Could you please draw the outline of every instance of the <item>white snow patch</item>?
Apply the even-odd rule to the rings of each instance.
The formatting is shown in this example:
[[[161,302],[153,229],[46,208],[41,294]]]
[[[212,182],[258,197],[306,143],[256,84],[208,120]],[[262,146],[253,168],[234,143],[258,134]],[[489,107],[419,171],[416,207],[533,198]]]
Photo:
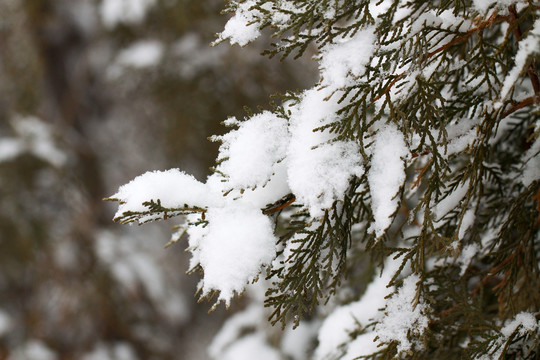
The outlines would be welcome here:
[[[313,344],[316,333],[316,324],[305,321],[301,321],[295,330],[291,324],[286,328],[282,337],[281,344],[281,351],[292,360],[303,360],[309,358],[309,352]]]
[[[6,311],[2,310],[0,310],[0,338],[4,336],[11,330],[12,326],[12,322],[11,318]]]
[[[465,233],[474,223],[476,217],[474,209],[468,209],[463,216],[463,219],[459,229],[458,238],[461,241],[464,237]]]
[[[112,28],[121,23],[133,25],[142,22],[150,8],[156,4],[156,0],[102,0],[100,8],[100,13],[102,21],[106,28]]]
[[[252,188],[265,185],[275,172],[278,162],[285,158],[290,136],[289,137],[287,120],[266,111],[241,122],[236,122],[240,125],[237,130],[233,130],[222,136],[213,137],[222,141],[218,158],[227,159],[216,168],[227,176],[227,186],[234,189]]]
[[[413,345],[408,338],[408,334],[415,336],[421,335],[428,326],[428,319],[425,314],[427,310],[427,305],[420,301],[414,305],[416,297],[416,284],[421,280],[417,274],[413,274],[404,279],[402,288],[388,300],[386,308],[386,316],[375,326],[375,331],[381,342],[386,342],[397,341],[397,352],[410,351]]]
[[[340,94],[330,97],[331,93],[328,89],[311,89],[304,93],[300,103],[288,108],[291,112],[290,123],[291,140],[288,152],[287,170],[289,187],[296,196],[298,202],[306,205],[312,217],[322,217],[324,210],[331,207],[334,201],[343,199],[345,193],[353,176],[359,176],[363,173],[362,160],[358,145],[352,141],[331,141],[336,136],[326,131],[313,131],[317,128],[338,119],[336,113],[342,105],[336,104]]]
[[[340,355],[340,346],[347,344],[351,341],[350,333],[357,329],[359,325],[364,327],[381,316],[379,309],[384,307],[386,295],[393,291],[393,287],[387,287],[395,272],[398,268],[400,264],[399,260],[387,259],[384,269],[380,277],[376,277],[368,286],[364,294],[360,300],[337,308],[325,319],[319,331],[318,338],[319,343],[314,354],[314,359],[319,360],[336,357]],[[350,356],[357,357],[363,355],[367,355],[371,353],[371,347],[360,349],[355,346],[359,343],[352,343],[354,348],[349,349]],[[372,332],[368,332],[359,342],[372,340],[376,335]]]
[[[26,342],[21,346],[14,351],[8,358],[8,360],[55,360],[59,358],[44,342],[35,339],[31,339]]]
[[[210,208],[207,213],[208,229],[205,235],[199,239],[198,248],[200,263],[204,269],[203,295],[207,294],[212,290],[220,291],[219,299],[229,305],[234,293],[241,294],[247,284],[258,276],[262,266],[270,264],[275,257],[277,240],[273,234],[273,222],[258,209],[231,206],[224,208]]]
[[[540,138],[537,138],[534,142],[530,149],[529,148],[522,158],[522,162],[524,163],[522,175],[522,181],[523,185],[527,187],[532,184],[532,182],[536,181],[540,179]]]
[[[369,28],[357,32],[352,38],[343,39],[337,43],[328,45],[322,50],[320,64],[320,74],[323,79],[321,85],[328,86],[333,89],[339,89],[353,84],[356,78],[362,75],[374,52],[376,39],[374,32],[374,28]]]
[[[256,327],[261,319],[263,318],[263,309],[262,305],[257,303],[251,305],[244,310],[235,314],[228,319],[221,328],[219,332],[215,336],[208,348],[208,352],[211,357],[215,359],[219,359],[221,354],[225,352],[225,349],[237,340],[247,328]]]
[[[67,155],[57,147],[53,135],[53,127],[36,117],[32,116],[17,116],[10,121],[15,133],[15,137],[10,137],[0,138],[0,162],[12,160],[17,157],[25,153],[30,154],[57,167],[63,166],[67,160]]]
[[[83,355],[81,360],[135,360],[139,359],[135,352],[133,348],[130,344],[123,342],[118,342],[112,344],[98,343],[90,352]]]
[[[506,8],[510,5],[514,4],[517,2],[514,0],[473,0],[473,7],[477,9],[480,13],[485,13],[490,7],[494,6],[500,8]]]
[[[464,276],[463,275],[469,266],[472,260],[477,253],[481,250],[479,245],[475,243],[474,244],[470,244],[465,246],[462,250],[460,255],[456,261],[456,263],[460,265],[460,276]]]
[[[116,64],[121,66],[128,67],[138,68],[138,69],[151,67],[157,65],[162,59],[164,51],[164,46],[159,40],[141,40],[131,45],[127,48],[122,50],[118,55],[116,59]]]
[[[520,326],[521,328],[518,333],[520,337],[521,336],[525,335],[526,332],[533,332],[537,330],[539,326],[539,323],[533,313],[526,312],[522,312],[517,314],[514,319],[508,322],[501,330],[502,335],[508,339]]]
[[[215,44],[228,39],[232,45],[237,44],[243,47],[261,35],[257,21],[258,10],[251,10],[249,9],[257,3],[252,0],[248,0],[239,4],[233,17],[229,19],[225,26],[223,31],[218,36]]]
[[[469,182],[468,180],[464,183],[458,185],[454,191],[450,193],[436,204],[432,210],[435,216],[435,218],[438,222],[440,220],[451,211],[456,208],[461,201],[465,196],[469,188]]]
[[[506,77],[503,83],[503,87],[501,91],[500,100],[504,100],[510,92],[527,63],[528,59],[532,54],[540,52],[540,19],[537,19],[527,37],[519,41],[519,48],[515,55],[514,62],[515,64]]]
[[[390,225],[392,221],[391,215],[395,212],[399,204],[398,192],[405,180],[405,168],[403,159],[407,156],[409,152],[402,134],[395,125],[389,124],[380,130],[375,136],[371,151],[372,152],[371,167],[368,174],[368,180],[372,201],[372,209],[374,217],[374,223],[370,226],[369,231],[374,232],[377,238],[381,237]]]
[[[120,203],[115,218],[128,211],[140,212],[149,210],[142,202],[152,200],[156,201],[160,199],[162,207],[173,208],[185,207],[183,205],[205,207],[219,202],[221,195],[210,192],[207,186],[197,180],[191,175],[189,175],[177,169],[172,169],[164,171],[150,171],[135,178],[127,184],[121,186],[116,194],[112,195],[111,198],[119,199]],[[141,223],[146,219],[141,219]]]
[[[262,334],[258,333],[245,336],[230,346],[219,358],[221,360],[252,360],[256,358],[258,360],[282,360],[279,352],[270,346]]]

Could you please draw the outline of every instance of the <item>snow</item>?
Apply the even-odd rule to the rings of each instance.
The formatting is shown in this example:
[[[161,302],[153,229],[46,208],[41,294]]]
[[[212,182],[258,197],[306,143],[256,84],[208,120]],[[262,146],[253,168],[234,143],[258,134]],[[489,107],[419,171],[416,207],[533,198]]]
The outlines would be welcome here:
[[[208,352],[211,357],[215,359],[219,359],[224,350],[240,337],[246,328],[255,327],[258,325],[260,319],[263,318],[263,307],[257,303],[249,306],[245,309],[235,314],[229,318],[227,320],[213,339],[208,349]]]
[[[380,316],[379,309],[385,306],[385,297],[392,292],[393,288],[387,286],[401,262],[397,260],[387,259],[384,269],[380,277],[375,277],[369,284],[364,294],[360,300],[337,308],[329,315],[325,319],[319,331],[318,338],[319,343],[314,355],[314,359],[319,360],[335,357],[340,354],[339,347],[350,342],[350,334],[360,326],[366,326]],[[371,354],[371,347],[360,349],[362,351],[355,354],[355,357]],[[362,339],[373,339],[377,334],[369,333]]]
[[[233,17],[229,19],[225,26],[223,31],[218,36],[215,44],[228,39],[231,45],[237,44],[241,46],[244,46],[256,39],[261,35],[258,25],[256,22],[256,15],[258,15],[258,11],[249,9],[257,3],[252,0],[248,0],[236,5],[238,6]]]
[[[200,263],[204,269],[204,275],[203,296],[207,294],[212,290],[220,290],[219,299],[225,302],[228,307],[234,293],[241,294],[247,283],[254,280],[258,275],[262,266],[269,265],[275,256],[277,239],[273,236],[273,222],[258,209],[230,206],[226,208],[210,208],[206,215],[208,222],[208,229],[205,235],[199,240],[198,249]]]
[[[473,225],[476,218],[475,211],[472,209],[468,209],[463,216],[462,222],[459,229],[458,235],[458,239],[461,240],[463,239],[466,231]]]
[[[376,39],[374,32],[374,28],[371,27],[366,29],[359,31],[351,38],[343,39],[338,43],[328,45],[322,50],[320,64],[320,72],[322,79],[321,86],[328,86],[333,89],[339,89],[354,83],[355,79],[362,75],[374,52]]]
[[[536,317],[534,313],[526,312],[520,312],[511,320],[507,320],[504,326],[501,328],[499,337],[495,339],[490,346],[491,349],[496,349],[491,351],[491,353],[485,354],[475,358],[479,360],[488,360],[501,358],[502,353],[505,348],[505,344],[517,330],[517,336],[523,336],[527,333],[535,334],[540,326],[540,322],[536,320]]]
[[[148,11],[156,4],[156,0],[102,0],[100,8],[100,13],[103,24],[104,23],[105,27],[110,29],[121,23],[131,25],[139,23],[143,21]]]
[[[30,339],[13,352],[7,359],[10,360],[54,360],[58,359],[55,353],[44,343],[40,340],[34,339]]]
[[[480,252],[481,249],[479,245],[475,243],[476,244],[470,244],[465,246],[462,250],[460,254],[460,255],[456,261],[456,263],[460,265],[460,276],[463,276],[465,273],[475,255]]]
[[[359,335],[347,345],[347,351],[344,356],[340,357],[340,360],[356,360],[360,355],[366,355],[374,353],[379,350],[377,341],[375,339],[377,335],[373,332],[370,332]]]
[[[304,204],[308,209],[311,216],[316,218],[322,216],[325,210],[331,207],[334,201],[343,199],[345,193],[353,176],[359,176],[363,173],[362,160],[358,145],[352,141],[332,141],[336,136],[326,131],[313,131],[317,128],[337,120],[336,113],[340,107],[336,99],[340,97],[335,95],[328,99],[333,94],[327,89],[312,89],[304,92],[299,104],[290,107],[290,127],[291,139],[288,151],[287,164],[288,183],[291,190],[296,196],[298,202]]]
[[[111,198],[118,199],[120,203],[114,218],[120,217],[124,213],[130,211],[138,212],[147,211],[147,207],[143,205],[143,202],[151,200],[161,200],[161,206],[168,208],[181,208],[185,205],[202,208],[218,202],[220,196],[209,192],[207,186],[197,180],[191,175],[186,174],[178,169],[172,169],[164,171],[151,171],[141,175],[132,180],[127,184],[120,187],[117,193],[111,196]],[[139,222],[144,222],[144,219]]]
[[[8,334],[12,327],[12,320],[8,313],[4,310],[0,310],[0,338],[1,338]]]
[[[466,195],[469,188],[469,182],[468,180],[464,183],[460,183],[452,192],[448,194],[434,206],[432,210],[434,214],[437,221],[441,219],[458,206],[461,201]]]
[[[122,342],[119,342],[111,344],[99,343],[95,346],[93,350],[86,354],[82,356],[82,360],[135,360],[139,359],[135,351],[130,344]]]
[[[6,138],[2,138],[0,141],[0,162],[8,161],[12,160],[24,152],[24,145],[18,139]]]
[[[227,186],[233,189],[253,188],[259,186],[264,186],[275,172],[278,162],[285,158],[289,140],[289,136],[287,120],[277,116],[267,111],[265,111],[239,123],[238,129],[230,131],[225,135],[213,138],[222,141],[218,158],[227,159],[216,168],[227,175]]]
[[[539,41],[540,39],[540,19],[537,19],[533,25],[532,29],[526,38],[520,40],[519,44],[519,48],[515,56],[514,61],[515,65],[508,73],[504,80],[500,96],[500,100],[504,100],[506,98],[517,81],[521,73],[523,72],[528,60],[532,54],[536,54],[540,53]]]
[[[253,360],[254,356],[259,360],[281,360],[280,354],[270,346],[262,334],[256,333],[243,337],[228,348],[219,358],[221,360]]]
[[[142,40],[136,42],[120,52],[117,57],[116,62],[119,65],[127,67],[140,68],[145,68],[157,65],[163,56],[164,48],[163,44],[157,40]]]
[[[404,159],[409,153],[402,134],[395,125],[389,124],[382,128],[375,136],[372,148],[371,168],[368,173],[368,180],[372,201],[372,208],[374,219],[374,223],[370,226],[369,231],[374,232],[377,238],[381,237],[390,225],[392,221],[391,215],[396,211],[399,204],[398,191],[403,184],[405,179],[405,172]]]
[[[166,275],[155,256],[150,253],[148,248],[140,249],[141,245],[146,243],[145,239],[123,236],[117,236],[108,231],[101,231],[95,242],[95,251],[100,263],[108,267],[114,279],[129,293],[135,293],[142,288],[155,304],[159,304],[159,308],[172,320],[181,322],[189,318],[189,306],[181,293],[174,292],[174,289],[168,289]]]
[[[317,328],[316,323],[312,323],[302,320],[294,330],[292,324],[287,327],[284,331],[281,342],[281,349],[284,355],[288,356],[292,360],[304,360],[309,358],[309,351],[311,350],[313,343],[313,338],[315,337]]]
[[[535,140],[530,149],[529,148],[522,158],[522,163],[524,164],[522,172],[522,181],[523,185],[527,187],[531,185],[535,181],[540,180],[540,138]]]
[[[517,314],[514,319],[510,321],[501,329],[501,333],[504,337],[509,338],[520,326],[519,336],[523,336],[527,332],[531,333],[536,331],[539,327],[539,323],[536,319],[535,314],[527,312],[522,312]]]
[[[517,2],[514,0],[473,0],[473,6],[481,13],[485,13],[489,8],[493,6],[501,8],[506,8],[510,5],[514,4]]]
[[[0,138],[0,162],[9,161],[23,154],[28,153],[56,167],[61,167],[67,162],[67,155],[58,147],[54,138],[53,128],[42,120],[33,116],[16,116],[11,120],[11,124],[15,133],[15,137],[8,137]]]
[[[416,297],[416,284],[420,282],[420,278],[417,274],[413,274],[404,279],[402,287],[391,298],[387,300],[386,309],[386,316],[375,326],[375,331],[381,342],[388,342],[397,341],[397,352],[410,351],[413,345],[407,335],[419,336],[424,332],[428,325],[428,317],[426,316],[427,306],[420,300],[415,306],[414,304]]]

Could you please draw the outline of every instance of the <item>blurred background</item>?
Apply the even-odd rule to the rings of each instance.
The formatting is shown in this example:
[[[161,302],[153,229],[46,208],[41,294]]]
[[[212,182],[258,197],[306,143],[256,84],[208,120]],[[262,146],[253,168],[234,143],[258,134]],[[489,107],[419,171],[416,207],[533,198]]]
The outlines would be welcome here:
[[[268,105],[269,95],[288,89],[305,88],[314,83],[314,64],[308,60],[280,62],[259,55],[268,44],[262,40],[243,49],[224,44],[214,47],[208,46],[227,21],[222,0],[0,0],[0,359],[47,360],[51,359],[118,360],[141,359],[208,359],[206,348],[226,317],[245,306],[239,299],[231,310],[207,313],[212,304],[197,304],[194,294],[199,275],[186,275],[189,258],[185,239],[165,250],[173,226],[179,219],[136,227],[112,223],[115,205],[101,200],[144,171],[178,167],[204,181],[215,158],[218,145],[205,140],[209,135],[224,133],[220,122],[230,116],[244,116],[243,106]]]

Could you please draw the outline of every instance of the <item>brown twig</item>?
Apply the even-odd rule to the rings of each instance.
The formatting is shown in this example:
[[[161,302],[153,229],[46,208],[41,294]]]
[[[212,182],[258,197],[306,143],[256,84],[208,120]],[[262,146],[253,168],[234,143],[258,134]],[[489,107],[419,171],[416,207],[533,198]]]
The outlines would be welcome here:
[[[417,177],[411,186],[411,189],[413,189],[419,185],[421,181],[423,176],[431,164],[433,160],[432,158],[431,158],[424,167],[417,169],[418,172],[419,170],[419,175],[418,173]]]
[[[456,44],[465,40],[469,37],[475,33],[488,27],[492,25],[493,23],[506,20],[506,17],[497,15],[497,12],[494,12],[488,19],[480,23],[479,25],[463,34],[459,35],[449,42],[434,50],[426,54],[426,55],[421,62],[424,62],[430,58],[434,55]]]
[[[474,296],[479,292],[482,287],[486,285],[490,278],[497,274],[501,269],[513,260],[516,256],[521,255],[523,247],[521,243],[516,252],[514,252],[510,255],[502,262],[498,265],[490,270],[482,279],[469,295]],[[507,283],[509,276],[509,271],[507,271],[504,277],[497,285],[492,288],[492,290],[496,291],[503,287]],[[458,304],[446,310],[441,313],[441,317],[444,317],[460,308],[460,305]]]
[[[494,12],[488,19],[480,23],[479,25],[463,34],[457,36],[448,43],[428,53],[421,59],[420,64],[426,61],[434,55],[460,42],[465,40],[472,35],[480,30],[482,30],[496,22],[507,20],[507,17],[501,16],[497,16],[497,12]],[[405,73],[401,73],[397,75],[383,91],[383,92],[374,98],[373,101],[379,100],[382,96],[386,95],[400,78],[404,76]]]
[[[520,101],[520,102],[515,104],[509,109],[502,113],[501,118],[502,119],[506,117],[516,111],[530,105],[540,102],[540,96],[535,96],[529,97]]]
[[[268,215],[276,212],[282,210],[287,207],[291,204],[296,200],[296,197],[292,194],[288,194],[285,198],[270,206],[262,210],[263,214]]]
[[[374,98],[373,101],[376,101],[380,99],[380,98],[388,93],[397,81],[398,80],[402,77],[403,77],[405,73],[400,73],[395,77],[385,89],[382,93]]]

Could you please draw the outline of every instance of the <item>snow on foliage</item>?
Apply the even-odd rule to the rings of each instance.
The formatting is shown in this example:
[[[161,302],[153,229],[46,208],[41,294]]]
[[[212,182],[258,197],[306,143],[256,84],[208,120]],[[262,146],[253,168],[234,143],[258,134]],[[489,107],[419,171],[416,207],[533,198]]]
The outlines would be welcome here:
[[[537,252],[537,210],[540,151],[537,112],[539,82],[534,59],[538,54],[539,22],[535,6],[508,1],[473,1],[473,7],[447,1],[442,7],[431,2],[385,1],[324,1],[250,0],[230,2],[227,11],[233,14],[215,43],[225,41],[243,46],[259,37],[263,28],[272,30],[275,41],[269,55],[303,53],[315,49],[320,78],[313,88],[283,95],[281,104],[243,119],[229,118],[224,124],[232,128],[227,134],[212,138],[221,142],[215,171],[203,183],[178,170],[148,173],[121,187],[115,197],[120,203],[116,218],[127,223],[185,214],[192,270],[202,270],[202,296],[218,294],[218,300],[228,305],[234,295],[242,293],[248,284],[265,275],[269,281],[265,304],[275,309],[269,319],[298,325],[300,317],[311,310],[324,319],[317,336],[316,359],[351,359],[378,351],[387,359],[415,352],[428,354],[442,345],[455,351],[455,344],[470,341],[475,346],[482,341],[468,338],[471,324],[484,329],[493,328],[492,315],[484,310],[497,304],[484,304],[477,294],[487,291],[498,302],[501,318],[509,318],[528,307],[522,298],[518,308],[504,309],[500,305],[522,295],[521,288],[534,293],[536,283],[526,280],[538,272],[534,261],[527,261],[523,254]],[[253,334],[214,348],[222,348],[224,356],[245,356],[241,349],[261,348],[269,359],[279,358],[259,329]],[[385,265],[383,273],[366,284],[341,276],[367,257],[380,261],[360,269]],[[518,325],[507,325],[500,340],[486,339],[500,348],[503,342],[517,340],[504,334],[518,328],[533,329],[528,317],[523,314]],[[344,304],[327,313],[321,304],[335,293]],[[432,323],[439,325],[440,335],[426,331]],[[527,26],[528,32],[521,36],[520,26]]]
[[[240,122],[229,119],[228,124],[237,124],[238,129],[233,130],[222,136],[213,138],[222,142],[218,157],[225,160],[218,165],[217,170],[227,175],[227,185],[232,189],[240,189],[253,188],[257,186],[264,186],[270,179],[275,172],[279,162],[285,158],[290,136],[288,130],[287,120],[266,111],[250,118],[246,121]]]
[[[335,141],[336,135],[326,131],[316,131],[314,130],[339,119],[337,112],[340,107],[335,96],[327,89],[312,89],[305,92],[298,103],[289,106],[291,139],[288,152],[287,165],[288,181],[290,188],[300,203],[306,205],[312,217],[320,217],[326,209],[330,207],[335,200],[341,200],[348,186],[350,179],[354,176],[359,176],[363,173],[362,160],[357,144],[353,141]]]
[[[343,306],[337,307],[324,321],[319,331],[318,338],[319,343],[315,353],[315,359],[319,360],[333,358],[344,352],[343,347],[351,349],[351,347],[356,348],[358,344],[352,343],[350,335],[359,325],[365,327],[381,315],[379,310],[384,307],[385,297],[392,292],[392,288],[386,287],[399,265],[398,261],[388,260],[382,273],[371,281],[368,287],[360,300]],[[374,341],[377,334],[369,331],[360,339],[356,339],[362,344],[360,353],[355,351],[353,358],[362,355],[368,355],[375,351],[378,343]]]
[[[421,280],[417,274],[413,274],[404,279],[403,284],[396,294],[392,295],[386,303],[385,315],[379,323],[375,327],[375,332],[381,342],[386,342],[397,341],[397,350],[400,354],[403,351],[410,351],[414,344],[409,340],[411,335],[416,338],[424,332],[428,325],[428,318],[426,315],[427,307],[422,300],[416,301],[417,297],[417,283]]]
[[[369,185],[372,196],[372,206],[374,218],[374,222],[370,228],[370,231],[374,231],[377,238],[381,237],[386,229],[390,226],[392,220],[391,216],[397,209],[399,203],[398,198],[398,191],[403,184],[405,179],[405,172],[404,159],[409,153],[408,149],[404,141],[402,133],[393,125],[387,125],[375,135],[372,151],[371,167],[369,171],[368,178]]]
[[[514,66],[505,78],[503,88],[502,87],[500,98],[505,99],[517,81],[520,75],[528,64],[534,54],[540,53],[540,18],[533,25],[533,27],[528,36],[519,42],[519,48],[514,58],[515,65]]]
[[[120,204],[114,218],[120,217],[127,212],[132,212],[145,211],[146,207],[143,203],[150,200],[160,200],[162,206],[169,208],[181,208],[188,204],[197,207],[203,207],[214,203],[218,197],[208,191],[207,187],[202,183],[198,181],[191,175],[186,174],[178,169],[172,169],[165,171],[151,171],[137,177],[128,183],[120,187],[117,193],[110,197],[118,200]],[[140,219],[140,223],[156,217],[154,215],[149,215]]]
[[[198,241],[199,261],[204,270],[204,277],[203,296],[213,290],[220,290],[219,300],[224,301],[228,306],[235,292],[240,294],[247,283],[253,281],[258,275],[262,266],[267,265],[274,259],[276,251],[276,239],[273,233],[273,224],[269,218],[256,209],[239,207],[211,208],[207,213],[208,229],[205,235]]]
[[[491,348],[493,349],[491,353],[481,355],[475,358],[475,360],[488,360],[501,358],[504,352],[509,340],[514,336],[525,337],[528,335],[537,333],[540,328],[540,322],[533,313],[527,312],[520,312],[511,320],[506,321],[505,325],[501,328],[499,333],[496,336]]]
[[[354,84],[355,79],[364,73],[366,64],[370,62],[372,56],[375,49],[376,39],[374,32],[374,28],[369,28],[358,32],[352,37],[347,37],[334,44],[327,45],[322,51],[320,64],[322,83],[323,86],[328,86],[333,89],[337,89]]]
[[[258,38],[261,34],[261,33],[257,24],[256,19],[260,12],[250,9],[255,5],[255,1],[250,0],[239,3],[234,2],[237,9],[234,16],[227,22],[223,30],[219,35],[216,43],[228,39],[232,45],[237,44],[241,46],[244,46]]]

